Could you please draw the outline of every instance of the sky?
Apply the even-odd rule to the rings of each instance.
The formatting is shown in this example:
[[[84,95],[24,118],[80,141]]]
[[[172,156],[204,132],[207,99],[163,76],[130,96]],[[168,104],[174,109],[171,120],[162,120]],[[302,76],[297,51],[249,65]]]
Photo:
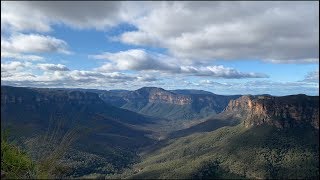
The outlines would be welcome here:
[[[210,91],[217,94],[269,94],[278,96],[296,94],[319,95],[319,1],[302,2],[286,1],[281,2],[227,1],[198,2],[186,1],[172,2],[160,1],[156,2],[146,1],[78,1],[18,1],[1,1],[1,84],[15,86],[105,89],[124,89],[133,90],[147,86],[160,87],[166,89],[198,89]]]

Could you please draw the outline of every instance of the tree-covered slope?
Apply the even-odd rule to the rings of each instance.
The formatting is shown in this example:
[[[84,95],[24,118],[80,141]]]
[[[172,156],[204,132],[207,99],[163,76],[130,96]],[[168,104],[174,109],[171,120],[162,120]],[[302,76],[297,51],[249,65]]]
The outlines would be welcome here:
[[[51,151],[60,144],[65,134],[76,129],[80,131],[74,134],[76,140],[68,149],[66,153],[73,162],[73,169],[70,175],[78,176],[93,173],[108,173],[116,171],[132,163],[139,157],[135,154],[139,148],[153,143],[153,140],[147,137],[150,132],[142,129],[144,125],[153,123],[153,119],[141,115],[127,110],[118,108],[107,104],[100,99],[97,94],[88,92],[40,89],[9,87],[1,86],[1,127],[7,129],[11,130],[10,138],[20,143],[21,147],[27,148],[34,158],[41,156],[40,152],[44,151]],[[82,159],[85,155],[89,158]],[[80,167],[83,167],[82,171]]]
[[[173,132],[168,136],[169,138],[159,142],[153,147],[145,151],[142,162],[138,163],[131,169],[116,177],[135,178],[180,178],[184,179],[197,178],[235,178],[274,179],[284,178],[287,179],[315,179],[319,178],[319,129],[318,124],[319,118],[319,112],[318,97],[314,96],[297,95],[280,97],[262,96],[244,96],[230,102],[225,111],[218,115],[212,116],[205,121],[185,129]]]
[[[290,129],[279,129],[273,126],[265,125],[250,128],[248,129],[241,124],[233,127],[224,127],[211,132],[196,133],[192,135],[168,141],[165,146],[145,155],[142,162],[135,165],[131,171],[129,170],[118,177],[145,179],[152,178],[176,178],[180,179],[199,178],[287,178],[293,179],[300,178],[310,178],[315,179],[319,177],[319,145],[318,141],[319,135],[319,131],[309,126]]]
[[[115,106],[119,107],[143,114],[151,116],[160,118],[164,118],[172,120],[188,120],[202,118],[206,117],[210,115],[215,114],[222,112],[228,103],[231,99],[235,99],[239,97],[238,95],[232,96],[226,96],[218,95],[208,92],[204,91],[192,90],[176,90],[168,91],[161,88],[151,87],[144,87],[134,91],[107,91],[99,94],[100,98],[106,102]]]

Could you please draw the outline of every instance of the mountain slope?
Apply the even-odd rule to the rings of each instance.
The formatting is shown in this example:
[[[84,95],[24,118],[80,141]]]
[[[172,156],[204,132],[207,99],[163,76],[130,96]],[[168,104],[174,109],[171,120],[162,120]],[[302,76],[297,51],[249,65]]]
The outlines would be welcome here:
[[[302,126],[308,124],[315,128],[319,129],[319,96],[308,96],[300,94],[298,95],[294,95],[278,97],[266,96],[261,95],[259,96],[243,96],[235,100],[231,100],[228,105],[223,114],[229,114],[242,119],[245,126],[248,127],[262,124],[266,124],[273,125],[279,128]]]
[[[252,178],[257,179],[276,178],[295,179],[300,178],[315,179],[319,178],[319,130],[316,121],[318,121],[318,97],[307,96],[303,95],[295,95],[291,96],[278,97],[264,96],[243,96],[236,100],[230,102],[223,113],[210,118],[206,121],[191,127],[171,134],[171,138],[158,143],[158,147],[152,149],[144,155],[141,162],[133,166],[133,168],[120,175],[114,177],[141,178],[215,178]]]
[[[239,97],[238,95],[232,96],[228,96],[216,95],[212,93],[199,91],[183,90],[176,90],[168,91],[161,88],[149,87],[145,87],[134,91],[106,92],[99,95],[104,101],[113,105],[119,107],[143,114],[151,116],[160,118],[164,118],[174,120],[203,118],[204,117],[221,112],[227,105],[231,99],[235,99]]]
[[[34,157],[39,157],[40,150],[36,148],[40,141],[48,133],[56,140],[51,143],[46,143],[46,147],[55,147],[63,137],[66,134],[74,129],[81,129],[79,136],[68,152],[74,160],[85,155],[90,156],[94,155],[100,161],[89,162],[93,164],[80,164],[71,174],[78,176],[89,173],[109,173],[113,171],[112,169],[121,169],[134,161],[137,157],[136,152],[139,148],[153,143],[153,140],[145,136],[152,132],[143,129],[144,125],[152,124],[154,120],[136,113],[123,109],[108,105],[99,98],[97,94],[88,92],[56,90],[40,89],[22,88],[1,86],[1,127],[11,130],[11,138],[21,143],[19,144],[30,150]],[[111,166],[104,170],[100,168],[106,166]],[[84,167],[81,171],[80,165]]]
[[[319,133],[316,129],[298,127],[288,130],[280,130],[275,127],[268,125],[264,125],[253,127],[248,129],[241,125],[232,127],[224,127],[214,131],[205,133],[199,133],[169,141],[166,146],[151,153],[146,155],[141,163],[134,165],[132,172],[127,172],[121,176],[123,177],[152,179],[157,178],[190,178],[194,177],[211,178],[295,178],[315,178],[319,177],[319,145],[318,141]],[[206,167],[214,164],[215,168],[214,172],[206,172]]]

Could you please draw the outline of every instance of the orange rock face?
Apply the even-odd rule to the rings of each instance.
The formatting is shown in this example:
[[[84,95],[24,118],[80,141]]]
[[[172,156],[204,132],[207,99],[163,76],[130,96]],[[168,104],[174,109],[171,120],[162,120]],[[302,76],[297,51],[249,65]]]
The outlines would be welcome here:
[[[159,102],[171,104],[182,105],[191,104],[191,102],[192,102],[190,97],[181,95],[173,95],[169,93],[159,91],[161,92],[158,92],[150,93],[149,100],[149,102]]]
[[[274,125],[280,128],[288,127],[293,126],[297,126],[308,123],[319,130],[319,96],[315,97],[302,95],[294,95],[292,96],[275,97],[269,96],[243,96],[235,100],[231,100],[224,112],[230,113],[242,118],[245,126],[249,127],[257,125],[266,124]]]

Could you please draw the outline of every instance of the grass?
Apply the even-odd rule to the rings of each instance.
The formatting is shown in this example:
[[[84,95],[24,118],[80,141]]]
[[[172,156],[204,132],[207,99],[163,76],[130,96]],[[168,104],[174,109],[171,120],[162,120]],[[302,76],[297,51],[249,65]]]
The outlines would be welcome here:
[[[5,174],[5,178],[10,179],[25,179],[34,178],[36,175],[36,168],[35,164],[27,154],[18,147],[12,144],[8,143],[7,138],[5,134],[2,134],[1,139],[1,169]]]
[[[73,142],[77,139],[79,131],[80,130],[75,128],[70,130],[63,135],[62,139],[60,139],[60,143],[56,144],[53,149],[51,153],[50,152],[47,156],[43,156],[43,158],[38,161],[37,172],[39,180],[40,179],[46,179],[50,178],[63,177],[66,172],[67,170],[68,172],[68,168],[63,166],[59,161],[60,161],[71,146]],[[52,141],[52,137],[50,137],[51,142]],[[49,140],[48,137],[47,140]]]
[[[9,134],[7,129],[1,131],[2,135],[1,142],[1,170],[5,172],[6,178],[11,179],[42,179],[63,178],[69,169],[60,162],[60,161],[69,149],[73,143],[79,136],[81,130],[84,129],[77,127],[73,128],[63,133],[62,129],[63,125],[61,120],[57,120],[50,128],[50,125],[45,135],[41,138],[37,138],[33,144],[32,151],[37,154],[38,158],[32,158],[27,152],[31,153],[31,151],[23,150],[17,145],[7,140]],[[83,131],[82,134],[86,133],[86,131]]]

